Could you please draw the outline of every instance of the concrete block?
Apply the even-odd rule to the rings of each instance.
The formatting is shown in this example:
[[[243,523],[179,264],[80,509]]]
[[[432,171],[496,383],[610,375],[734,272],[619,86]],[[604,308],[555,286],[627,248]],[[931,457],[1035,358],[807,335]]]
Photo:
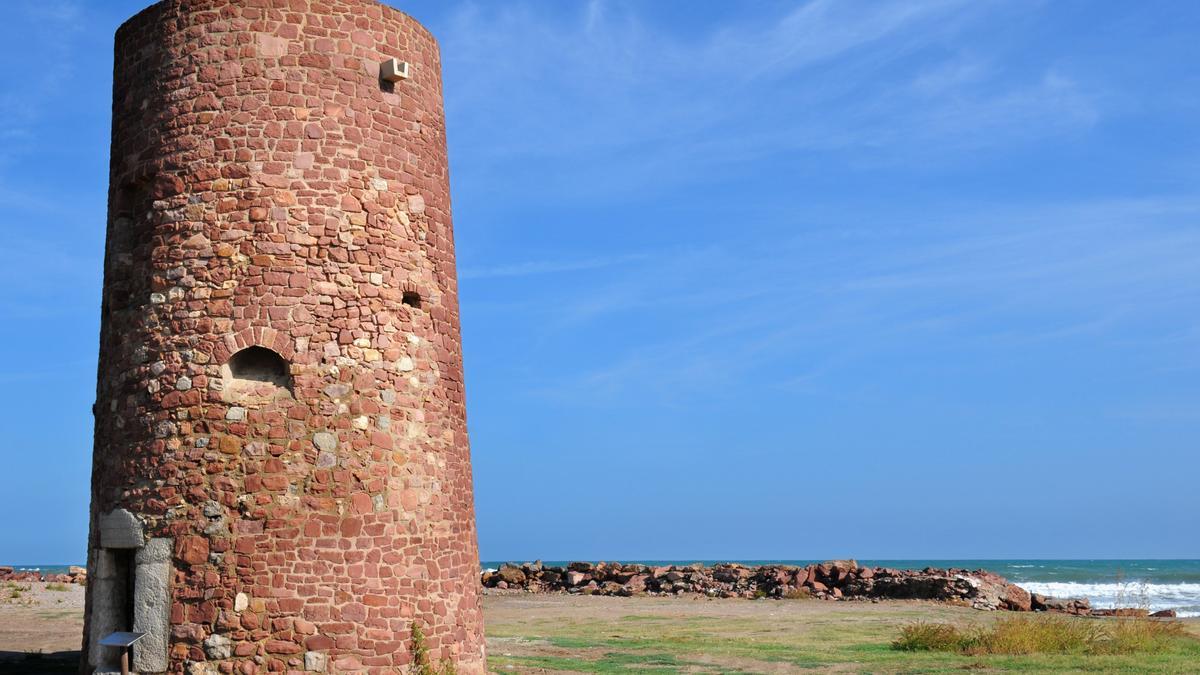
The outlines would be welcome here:
[[[146,633],[134,651],[133,668],[140,673],[156,673],[168,670],[168,642],[170,597],[169,590],[173,541],[168,538],[153,538],[135,554],[134,613],[134,631]]]
[[[380,64],[380,76],[382,80],[390,82],[395,82],[409,79],[411,75],[410,63],[391,58],[384,61]]]
[[[145,541],[142,523],[130,512],[124,509],[119,509],[100,515],[100,544],[102,548],[113,549],[130,549],[143,547]]]

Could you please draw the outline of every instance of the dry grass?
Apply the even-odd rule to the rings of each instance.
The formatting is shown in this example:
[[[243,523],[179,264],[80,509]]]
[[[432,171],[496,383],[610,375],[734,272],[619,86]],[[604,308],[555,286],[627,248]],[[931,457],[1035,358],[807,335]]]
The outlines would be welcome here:
[[[955,625],[943,623],[932,623],[923,621],[907,625],[901,628],[901,635],[891,644],[894,649],[904,651],[960,651],[966,640],[966,634]]]
[[[1145,654],[1163,651],[1179,640],[1190,640],[1180,622],[1138,618],[1124,618],[1113,620],[1084,619],[1063,617],[1016,617],[1001,619],[982,627],[961,628],[952,624],[921,622],[903,626],[900,637],[891,643],[894,649],[905,651],[940,651],[976,655],[1094,654],[1113,655]]]

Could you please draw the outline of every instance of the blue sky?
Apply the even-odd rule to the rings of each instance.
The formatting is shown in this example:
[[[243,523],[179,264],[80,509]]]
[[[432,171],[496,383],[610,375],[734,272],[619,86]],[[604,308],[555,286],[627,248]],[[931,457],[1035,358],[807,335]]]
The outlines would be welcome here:
[[[1200,5],[1189,2],[910,0],[727,3],[672,0],[465,2],[424,0],[403,4],[442,40],[480,546],[482,558],[1200,557],[1200,70]],[[112,32],[142,1],[10,0],[0,12],[0,252],[0,453],[0,562],[74,562],[84,557],[106,188]]]

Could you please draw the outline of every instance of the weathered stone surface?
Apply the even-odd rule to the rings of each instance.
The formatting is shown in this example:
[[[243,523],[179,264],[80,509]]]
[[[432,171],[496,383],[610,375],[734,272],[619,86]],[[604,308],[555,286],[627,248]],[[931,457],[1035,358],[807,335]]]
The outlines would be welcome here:
[[[1032,601],[1031,594],[1024,589],[1014,584],[1005,583],[1002,598],[1004,604],[1004,608],[1015,611],[1032,611]]]
[[[173,542],[167,538],[151,538],[135,555],[135,583],[133,591],[134,621],[133,630],[144,634],[134,652],[133,668],[139,672],[152,673],[165,672],[168,668],[170,595],[169,590]]]
[[[313,435],[313,443],[317,449],[326,452],[332,452],[337,448],[338,444],[337,438],[335,434],[327,432],[319,432]]]
[[[326,654],[318,652],[309,651],[305,653],[304,660],[304,669],[308,672],[326,672],[328,658]]]
[[[1034,593],[1031,597],[1031,606],[1034,611],[1047,611],[1072,614],[1091,614],[1090,602],[1085,598],[1056,598]]]
[[[205,655],[210,659],[221,659],[228,658],[232,655],[233,649],[233,644],[231,639],[225,635],[213,634],[204,640],[203,645]]]
[[[520,568],[510,565],[502,565],[498,572],[499,578],[510,585],[519,585],[526,583],[526,575]]]
[[[142,523],[134,514],[125,509],[116,509],[100,516],[99,523],[100,545],[110,549],[129,549],[141,547],[145,542]]]
[[[182,673],[200,663],[211,673],[294,672],[320,663],[329,672],[400,672],[408,669],[410,626],[420,624],[435,662],[449,659],[460,673],[482,673],[485,665],[477,563],[439,55],[433,37],[409,16],[375,0],[165,0],[122,24],[116,36],[109,202],[95,440],[89,561],[105,546],[140,547],[149,539],[170,539],[170,584],[144,584],[168,606],[167,672]],[[101,517],[122,508],[140,522],[141,535],[114,539]],[[378,64],[387,57],[411,63],[411,79],[381,84]],[[90,592],[90,614],[124,611]],[[91,654],[92,631],[85,629],[84,654]]]

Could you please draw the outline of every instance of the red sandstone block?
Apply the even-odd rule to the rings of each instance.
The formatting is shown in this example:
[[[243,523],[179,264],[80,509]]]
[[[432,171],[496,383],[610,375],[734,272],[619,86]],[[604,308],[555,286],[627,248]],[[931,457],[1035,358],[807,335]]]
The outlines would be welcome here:
[[[374,505],[371,496],[364,492],[351,494],[351,509],[353,513],[360,514],[364,514],[371,513],[374,509]]]
[[[281,598],[276,601],[279,611],[291,614],[294,614],[302,608],[305,600],[296,598]]]
[[[349,633],[354,633],[355,624],[348,621],[323,622],[319,629],[324,633],[335,635],[343,635]]]
[[[353,537],[358,535],[362,527],[362,520],[358,518],[347,518],[342,521],[340,529],[341,535],[344,537]]]
[[[196,565],[206,562],[209,551],[209,543],[207,539],[197,536],[188,536],[177,539],[175,550],[175,558],[189,565]]]
[[[335,644],[334,639],[326,635],[321,635],[319,634],[306,639],[304,643],[308,650],[315,651],[323,651],[332,648]]]
[[[341,607],[339,613],[343,620],[349,622],[360,622],[366,619],[367,615],[367,610],[365,604],[354,602],[350,602]]]
[[[214,622],[218,615],[218,609],[212,602],[207,602],[189,607],[188,613],[188,620],[195,623],[204,624],[210,624]]]
[[[307,603],[304,607],[303,615],[305,618],[314,622],[323,622],[328,620],[331,614],[331,608],[325,604],[318,604],[316,599]]]
[[[344,656],[335,660],[333,665],[339,672],[352,671],[358,670],[362,668],[362,664],[361,660],[353,656]],[[338,646],[342,648],[351,649],[354,647],[342,647]]]
[[[382,607],[388,605],[388,597],[384,595],[372,594],[364,594],[362,597],[363,604],[374,607]]]

